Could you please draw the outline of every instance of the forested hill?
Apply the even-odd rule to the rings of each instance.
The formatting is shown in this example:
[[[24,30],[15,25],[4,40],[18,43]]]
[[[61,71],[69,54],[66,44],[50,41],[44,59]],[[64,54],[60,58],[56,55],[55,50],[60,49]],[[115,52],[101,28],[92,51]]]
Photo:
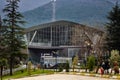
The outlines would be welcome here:
[[[75,22],[82,23],[86,25],[95,26],[103,25],[107,20],[106,17],[108,13],[112,8],[113,4],[110,2],[106,0],[57,0],[56,3],[56,20],[66,20]],[[28,27],[44,23],[49,22],[53,21],[52,20],[52,2],[49,2],[49,3],[37,8],[23,13],[24,17],[25,15],[25,19],[27,22],[26,27]]]
[[[112,8],[113,4],[114,6],[113,1],[115,0],[56,0],[56,20],[66,20],[75,22],[82,23],[86,25],[95,26],[102,25],[107,21],[106,17],[108,13]],[[52,20],[52,9],[53,9],[51,0],[47,0],[47,2],[50,2],[44,5],[33,9],[32,8],[33,5],[31,3],[32,3],[32,0],[29,0],[31,1],[27,3],[28,0],[25,1],[21,0],[20,6],[20,10],[22,9],[24,10],[21,10],[27,12],[22,12],[24,16],[25,17],[25,21],[27,22],[25,26],[26,27],[30,27],[36,25],[42,24],[47,22],[51,22]],[[2,5],[4,4],[3,0],[0,0],[1,1],[0,3],[1,5],[0,4],[1,9],[3,7]],[[30,9],[32,9],[32,10],[27,11],[25,11],[28,9],[26,9],[27,7],[31,7]],[[24,4],[29,4],[29,3],[31,4],[29,5],[25,5],[21,4],[24,2]],[[37,0],[38,3],[42,2],[40,1],[42,0]],[[24,7],[24,8],[22,8],[21,7],[21,6]],[[36,4],[37,6],[39,5],[37,4]]]

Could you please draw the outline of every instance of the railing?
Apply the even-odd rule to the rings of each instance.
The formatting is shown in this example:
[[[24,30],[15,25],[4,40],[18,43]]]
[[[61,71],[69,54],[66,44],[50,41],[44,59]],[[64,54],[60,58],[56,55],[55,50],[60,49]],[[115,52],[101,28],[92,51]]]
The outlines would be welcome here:
[[[44,57],[44,63],[46,64],[50,64],[55,65],[57,60],[57,63],[66,63],[68,61],[71,67],[72,63],[72,58],[70,56],[69,58],[65,57],[56,57],[58,58],[54,57]]]
[[[51,43],[32,43],[28,46],[40,46],[45,47],[46,46],[51,47]]]
[[[21,65],[20,67],[13,69],[13,73],[17,71],[22,70],[26,68],[26,65]],[[10,69],[6,69],[8,70],[3,70],[3,75],[6,75],[10,73]]]

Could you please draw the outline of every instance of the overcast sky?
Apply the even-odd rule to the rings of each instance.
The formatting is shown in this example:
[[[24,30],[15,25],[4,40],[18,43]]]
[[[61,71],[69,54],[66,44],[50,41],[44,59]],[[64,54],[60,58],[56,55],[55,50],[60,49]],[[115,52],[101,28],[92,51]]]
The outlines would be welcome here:
[[[52,0],[21,0],[19,4],[19,8],[21,12],[22,12],[36,8],[49,2],[50,1]],[[0,0],[0,10],[3,8],[5,4],[5,0]],[[0,11],[0,12],[1,12],[2,11]]]

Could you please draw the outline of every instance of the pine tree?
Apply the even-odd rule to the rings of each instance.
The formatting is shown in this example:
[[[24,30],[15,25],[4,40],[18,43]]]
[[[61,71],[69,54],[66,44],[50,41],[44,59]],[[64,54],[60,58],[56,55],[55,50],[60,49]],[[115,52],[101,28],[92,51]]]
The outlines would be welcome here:
[[[7,53],[6,55],[7,50],[7,46],[6,46],[4,41],[5,37],[4,35],[5,29],[5,27],[3,27],[2,22],[1,15],[0,18],[0,59],[5,58],[7,58]]]
[[[0,72],[1,80],[2,80],[3,72],[4,65],[5,67],[7,64],[7,60],[4,58],[0,58]]]
[[[107,28],[106,26],[107,30],[107,34],[106,39],[107,45],[107,49],[111,51],[111,50],[115,50],[116,49],[120,51],[120,7],[118,5],[118,1],[115,6],[113,8],[109,13],[108,17],[107,17],[109,21],[107,24]]]
[[[2,36],[4,28],[3,30],[2,25],[2,20],[0,15],[0,74],[1,80],[2,80],[2,75],[3,77],[2,73],[3,75],[3,67],[7,65],[5,64],[8,63],[4,61],[7,61],[5,52],[7,48],[5,46],[3,40],[4,40],[4,36]]]
[[[14,63],[15,57],[20,55],[21,53],[21,49],[24,49],[25,47],[24,35],[23,37],[24,33],[23,31],[24,29],[19,26],[22,24],[24,24],[24,21],[22,21],[23,16],[22,16],[18,10],[19,7],[18,4],[20,1],[21,0],[6,0],[7,4],[8,3],[3,10],[3,13],[4,11],[6,17],[5,18],[3,21],[4,21],[4,25],[7,27],[6,31],[4,35],[5,36],[5,40],[4,40],[6,44],[8,47],[9,54],[7,55],[9,55],[10,71],[10,75],[12,75],[12,70]]]

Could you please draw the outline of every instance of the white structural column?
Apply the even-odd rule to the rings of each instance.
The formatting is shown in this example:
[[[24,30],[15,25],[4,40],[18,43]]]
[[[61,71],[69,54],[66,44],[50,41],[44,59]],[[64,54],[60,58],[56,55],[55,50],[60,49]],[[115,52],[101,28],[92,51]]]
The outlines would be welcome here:
[[[31,45],[33,40],[34,40],[34,39],[36,35],[37,31],[35,31],[33,35],[31,40],[28,45]]]

